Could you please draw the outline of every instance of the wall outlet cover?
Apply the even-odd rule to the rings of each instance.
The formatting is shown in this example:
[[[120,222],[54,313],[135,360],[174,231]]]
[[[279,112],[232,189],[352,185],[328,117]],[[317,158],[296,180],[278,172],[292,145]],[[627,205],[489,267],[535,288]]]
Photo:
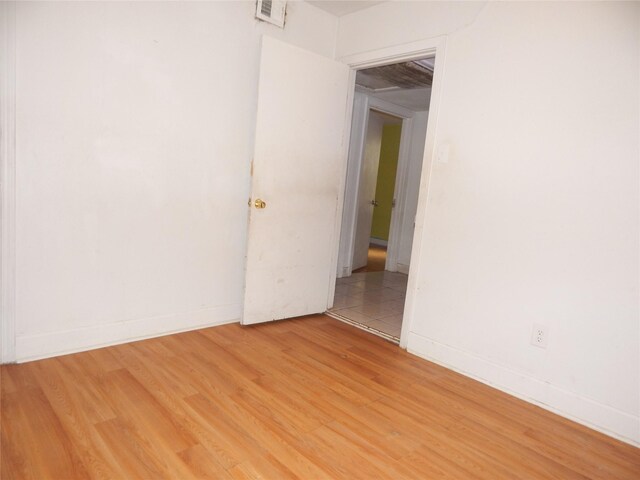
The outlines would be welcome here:
[[[546,326],[539,324],[534,324],[531,336],[531,344],[537,347],[541,348],[546,349],[548,345],[548,329]]]

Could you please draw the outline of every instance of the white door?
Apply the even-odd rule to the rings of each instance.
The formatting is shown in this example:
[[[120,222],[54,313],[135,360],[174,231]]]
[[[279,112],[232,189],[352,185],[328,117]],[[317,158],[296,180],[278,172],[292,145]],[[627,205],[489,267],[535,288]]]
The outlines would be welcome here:
[[[346,65],[265,36],[262,42],[255,144],[249,219],[243,316],[241,324],[250,324],[321,312],[327,309],[329,292],[335,272],[333,254],[335,250],[337,203],[345,161],[344,139],[350,71]]]
[[[362,158],[360,180],[358,190],[358,197],[354,244],[354,249],[352,265],[352,271],[367,265],[373,215],[378,169],[381,147],[382,135],[385,118],[380,114],[370,110],[368,114],[368,119]]]

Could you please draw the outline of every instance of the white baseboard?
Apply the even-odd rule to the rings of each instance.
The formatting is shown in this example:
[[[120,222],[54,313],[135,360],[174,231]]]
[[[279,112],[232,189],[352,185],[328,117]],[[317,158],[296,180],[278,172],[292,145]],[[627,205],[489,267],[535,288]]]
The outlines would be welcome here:
[[[213,307],[191,312],[131,320],[127,321],[35,335],[19,336],[16,339],[17,362],[23,362],[72,353],[176,333],[208,327],[231,323],[238,322],[241,314],[241,306],[236,304]]]
[[[369,243],[375,245],[387,247],[388,245],[388,241],[380,239],[374,237],[370,237]]]
[[[432,340],[410,331],[406,349],[411,353],[467,376],[579,423],[635,446],[640,446],[640,418],[544,382],[493,363],[481,357]]]
[[[408,275],[409,271],[409,265],[401,264],[402,263],[397,263],[397,271],[401,273],[406,274]]]

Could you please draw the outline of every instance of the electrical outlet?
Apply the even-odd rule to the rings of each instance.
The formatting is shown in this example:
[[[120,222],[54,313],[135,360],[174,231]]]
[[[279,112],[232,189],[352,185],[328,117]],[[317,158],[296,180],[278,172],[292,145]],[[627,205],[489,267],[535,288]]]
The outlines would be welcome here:
[[[534,324],[531,337],[531,344],[537,347],[546,349],[548,344],[548,330],[545,326],[538,324]]]

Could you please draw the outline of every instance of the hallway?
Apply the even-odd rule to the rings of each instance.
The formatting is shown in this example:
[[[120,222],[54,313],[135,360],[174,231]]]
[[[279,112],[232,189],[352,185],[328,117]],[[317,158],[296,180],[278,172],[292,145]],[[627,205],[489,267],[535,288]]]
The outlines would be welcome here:
[[[329,314],[363,329],[368,330],[392,341],[399,342],[405,301],[407,281],[407,275],[397,272],[379,271],[354,273],[349,277],[339,278],[336,282],[336,293],[334,301],[334,305]]]

